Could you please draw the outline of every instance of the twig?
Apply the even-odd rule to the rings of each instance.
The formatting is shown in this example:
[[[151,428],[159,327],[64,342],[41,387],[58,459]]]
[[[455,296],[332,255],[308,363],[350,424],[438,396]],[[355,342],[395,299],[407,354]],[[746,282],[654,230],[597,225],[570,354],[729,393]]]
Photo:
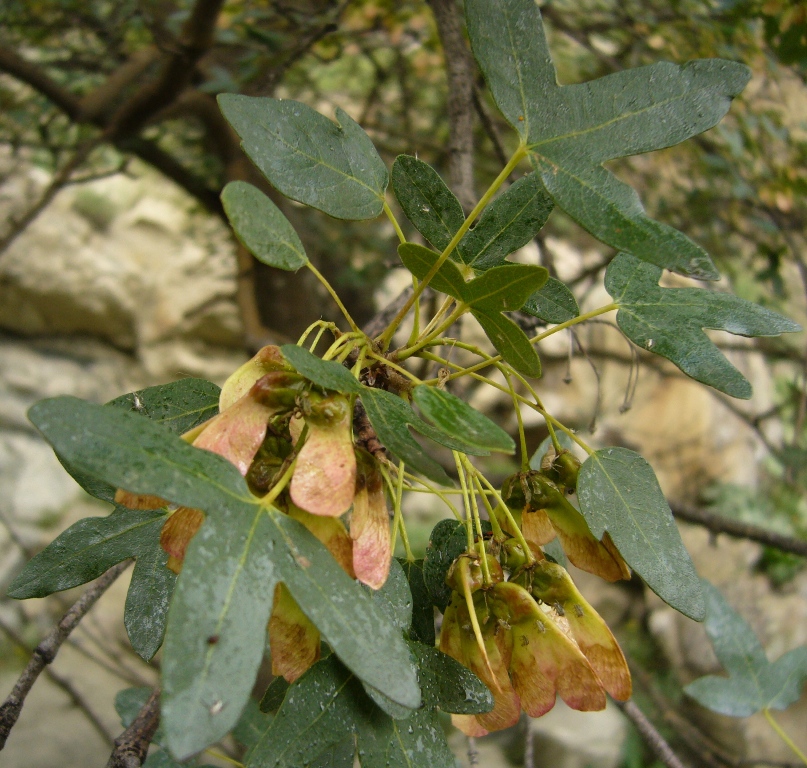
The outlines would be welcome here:
[[[48,667],[43,672],[52,682],[66,693],[77,708],[81,710],[94,729],[99,733],[105,742],[111,742],[113,737],[109,734],[101,721],[80,693],[69,680],[56,673],[52,668]],[[0,618],[0,629],[19,647],[28,653],[32,650],[17,633]]]
[[[0,708],[0,751],[4,747],[10,732],[20,715],[25,699],[39,676],[48,664],[52,663],[61,646],[80,621],[123,571],[131,565],[132,560],[127,560],[110,569],[96,581],[66,613],[45,639],[41,641],[34,651],[31,659],[15,685],[11,693]]]
[[[674,516],[678,519],[705,527],[713,533],[718,534],[722,533],[735,538],[741,538],[750,540],[796,555],[807,557],[807,540],[799,539],[774,532],[760,526],[731,519],[703,510],[694,508],[684,504],[676,503],[671,505]]]
[[[656,756],[669,768],[687,768],[671,748],[669,744],[633,701],[624,702],[616,702],[617,705],[631,721]]]
[[[133,722],[115,740],[115,747],[109,758],[106,768],[140,768],[144,762],[150,744],[159,724],[160,716],[159,697],[160,693],[159,688],[155,688],[141,709]]]
[[[471,209],[476,201],[473,180],[473,105],[474,63],[461,30],[459,7],[456,0],[427,0],[433,12],[444,51],[448,83],[448,101],[447,106],[450,136],[449,143],[449,169],[452,188],[466,211]]]

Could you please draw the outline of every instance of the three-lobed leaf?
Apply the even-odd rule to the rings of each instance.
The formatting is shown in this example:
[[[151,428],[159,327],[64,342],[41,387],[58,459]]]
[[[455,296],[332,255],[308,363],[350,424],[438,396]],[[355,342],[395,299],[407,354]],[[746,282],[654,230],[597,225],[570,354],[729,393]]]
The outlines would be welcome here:
[[[719,276],[707,253],[677,230],[648,218],[634,190],[616,179],[602,164],[607,160],[669,147],[714,126],[728,110],[732,98],[744,88],[751,74],[748,68],[738,63],[716,59],[691,62],[683,66],[663,63],[618,72],[581,85],[558,86],[538,7],[530,0],[467,0],[465,11],[473,51],[496,102],[508,122],[518,131],[544,186],[555,203],[603,242],[659,266],[706,280]]]
[[[342,109],[336,109],[336,123],[301,102],[222,93],[218,98],[221,110],[240,137],[244,151],[274,187],[289,198],[308,205],[339,219],[356,220],[374,218],[382,212],[388,179],[387,170],[366,133]]]
[[[705,676],[686,686],[685,692],[704,706],[722,714],[738,717],[746,717],[764,709],[785,709],[800,698],[807,676],[807,646],[801,646],[780,657],[776,662],[769,662],[764,650],[749,624],[729,605],[716,587],[703,579],[703,590],[706,600],[705,628],[718,658],[730,677]]]
[[[658,285],[663,270],[638,260],[626,252],[617,255],[606,270],[605,287],[619,307],[617,323],[628,338],[642,348],[669,359],[690,377],[734,397],[746,399],[752,395],[751,384],[726,358],[704,332],[705,328],[725,331],[742,336],[771,336],[800,330],[800,326],[782,315],[730,294],[696,288],[664,288]]]
[[[308,258],[299,237],[290,222],[271,200],[262,192],[250,184],[240,181],[235,181],[227,184],[222,192],[221,197],[226,214],[238,238],[251,253],[262,263],[287,271],[296,271],[308,263]]]
[[[624,448],[602,448],[589,456],[580,469],[577,486],[580,508],[593,535],[600,540],[607,530],[624,559],[660,598],[684,614],[698,621],[703,619],[705,608],[700,582],[672,515],[671,511],[650,465],[639,454]]]

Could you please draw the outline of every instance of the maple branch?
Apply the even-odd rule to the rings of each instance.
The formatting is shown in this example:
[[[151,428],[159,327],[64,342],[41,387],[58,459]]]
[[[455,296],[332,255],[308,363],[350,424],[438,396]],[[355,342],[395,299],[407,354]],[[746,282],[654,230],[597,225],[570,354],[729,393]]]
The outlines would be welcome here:
[[[64,691],[74,704],[85,716],[88,721],[105,742],[113,740],[111,736],[107,731],[104,725],[81,694],[68,679],[58,674],[50,667],[46,667],[43,672],[49,680]],[[31,654],[31,649],[23,639],[0,617],[0,627],[13,643],[26,652]]]
[[[665,739],[652,723],[632,700],[624,702],[615,701],[616,704],[631,721],[658,759],[668,768],[686,768],[685,764],[679,758]]]
[[[26,698],[37,679],[47,665],[53,662],[61,646],[98,599],[102,596],[123,571],[131,565],[132,560],[126,560],[105,572],[73,605],[51,631],[39,644],[33,652],[32,657],[6,700],[0,708],[0,751],[4,747],[9,734],[19,717]]]
[[[149,746],[159,725],[160,717],[160,688],[155,688],[132,722],[115,740],[115,746],[105,768],[140,768],[145,760]]]
[[[476,201],[473,179],[473,123],[474,109],[473,98],[475,66],[461,29],[460,13],[456,0],[426,0],[433,11],[444,52],[448,84],[447,108],[450,128],[449,151],[449,169],[452,188],[466,211],[471,209]]]
[[[774,532],[760,526],[731,519],[724,516],[678,503],[672,503],[671,508],[675,517],[686,522],[691,523],[705,527],[715,534],[725,534],[732,537],[746,539],[793,554],[803,557],[807,557],[807,540],[799,539]]]

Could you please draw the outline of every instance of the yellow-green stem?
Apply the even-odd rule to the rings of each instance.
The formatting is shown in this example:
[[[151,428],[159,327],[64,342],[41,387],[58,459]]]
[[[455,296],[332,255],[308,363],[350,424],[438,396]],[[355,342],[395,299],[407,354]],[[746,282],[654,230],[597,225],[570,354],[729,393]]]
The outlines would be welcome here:
[[[421,478],[414,475],[408,474],[411,481],[416,482],[424,486],[424,489],[410,488],[407,490],[410,492],[423,493],[429,493],[438,496],[450,509],[458,521],[463,522],[463,517],[457,508],[447,497],[449,493],[462,494],[462,490],[456,489],[445,491],[436,488],[432,485]]]
[[[492,583],[489,566],[486,557],[484,537],[481,525],[481,520],[476,499],[476,494],[472,485],[469,490],[474,524],[478,536],[477,550],[480,560],[480,564],[483,576],[483,581],[486,586]],[[462,457],[463,464],[472,466],[466,456]],[[469,477],[473,478],[473,474],[469,473]]]
[[[511,528],[515,533],[515,537],[521,546],[529,564],[535,562],[535,558],[520,528],[506,504],[502,500],[500,495],[483,475],[477,471],[476,476],[493,492],[494,498],[497,502],[497,507],[502,509],[508,521]]]
[[[338,330],[335,324],[329,321],[325,321],[320,319],[309,325],[297,341],[297,346],[302,346],[312,331],[316,328],[320,328],[321,332],[329,328],[333,328],[334,330]]]
[[[458,302],[456,308],[441,324],[413,346],[402,350],[397,355],[400,360],[406,359],[419,350],[430,344],[432,340],[437,338],[454,324],[468,309],[468,305],[462,302]]]
[[[497,541],[502,541],[506,537],[501,527],[495,512],[487,497],[488,492],[484,490],[476,474],[473,477],[473,481],[477,488],[477,490],[482,499],[488,513],[492,529],[495,537]]]
[[[455,463],[462,490],[465,513],[465,519],[467,539],[467,548],[469,552],[473,552],[473,530],[471,516],[471,508],[465,476],[461,461],[460,454],[456,451],[452,451],[455,461]]]
[[[523,421],[520,404],[512,382],[512,378],[504,367],[499,367],[507,382],[510,393],[513,400],[514,409],[516,414],[519,434],[521,457],[521,467],[524,472],[529,471],[529,459]]]
[[[418,286],[410,298],[393,319],[388,327],[379,338],[382,347],[386,347],[400,323],[418,299],[422,292],[439,270],[493,196],[528,152],[522,143],[518,148],[505,167],[492,183],[452,238],[435,263]]]
[[[367,356],[381,362],[385,365],[397,371],[417,384],[422,384],[421,380],[414,374],[403,367],[398,365],[382,355],[380,355],[371,351],[368,351]]]
[[[260,501],[260,505],[264,507],[270,507],[290,482],[297,460],[297,456],[295,456],[281,476],[272,488]],[[304,431],[298,440],[299,446],[304,437]]]
[[[329,293],[347,321],[353,331],[358,334],[362,333],[344,305],[336,292],[324,276],[313,265],[309,260],[306,265],[309,269],[317,278]]]
[[[764,716],[777,734],[783,741],[804,764],[807,765],[807,755],[796,745],[788,734],[784,730],[774,718],[769,708],[765,708],[763,711]]]
[[[571,326],[581,323],[603,314],[619,309],[619,303],[612,303],[583,314],[555,326],[530,339],[530,342],[534,344],[546,338],[551,335]]]
[[[400,242],[402,243],[406,242],[405,236],[395,216],[387,202],[385,200],[383,207],[384,212],[391,222]]]
[[[400,529],[402,541],[407,559],[410,563],[415,560],[414,556],[412,552],[402,513],[402,502],[405,467],[404,461],[399,463],[398,470],[398,476],[396,485],[395,506],[394,516],[396,521],[394,524],[395,530]],[[392,551],[394,552],[394,537],[393,535]]]
[[[447,296],[434,316],[425,327],[420,337],[417,337],[406,345],[408,347],[417,342],[421,341],[423,337],[430,333],[440,320],[450,306],[455,300],[453,297]]]
[[[239,768],[245,768],[244,764],[218,751],[208,748],[203,751],[211,756],[215,758],[223,761],[231,765],[236,766]]]

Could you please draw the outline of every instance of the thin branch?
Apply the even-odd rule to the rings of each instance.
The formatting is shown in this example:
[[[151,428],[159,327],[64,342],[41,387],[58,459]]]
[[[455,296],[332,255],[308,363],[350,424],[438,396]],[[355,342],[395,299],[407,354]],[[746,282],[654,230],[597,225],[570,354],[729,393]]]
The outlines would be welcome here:
[[[465,209],[470,210],[476,201],[473,179],[473,121],[474,111],[473,96],[475,67],[467,44],[462,33],[460,20],[461,16],[456,0],[427,0],[434,14],[444,51],[448,83],[448,100],[447,107],[450,129],[449,152],[449,169],[452,188]]]
[[[614,702],[631,721],[656,756],[668,768],[687,768],[675,753],[669,744],[650,721],[632,700],[625,702]]]
[[[66,613],[45,639],[41,641],[34,651],[31,659],[15,685],[11,693],[0,708],[0,751],[4,747],[10,732],[19,717],[26,698],[37,679],[48,664],[52,663],[61,646],[86,614],[123,571],[131,565],[132,561],[127,560],[110,569],[96,581]]]
[[[52,682],[66,693],[73,703],[84,715],[92,726],[105,742],[111,742],[113,737],[109,734],[101,721],[80,693],[69,680],[56,673],[52,668],[46,666],[44,673]],[[0,617],[0,629],[19,647],[30,654],[31,649],[19,635]]]
[[[715,534],[725,534],[732,537],[746,539],[786,552],[807,558],[807,540],[799,539],[774,532],[760,526],[731,519],[703,510],[694,508],[684,504],[674,503],[670,506],[675,517],[686,522],[691,523],[705,527]]]
[[[115,739],[115,747],[108,761],[106,768],[140,768],[145,760],[150,745],[160,721],[159,688],[155,688],[129,727]]]

